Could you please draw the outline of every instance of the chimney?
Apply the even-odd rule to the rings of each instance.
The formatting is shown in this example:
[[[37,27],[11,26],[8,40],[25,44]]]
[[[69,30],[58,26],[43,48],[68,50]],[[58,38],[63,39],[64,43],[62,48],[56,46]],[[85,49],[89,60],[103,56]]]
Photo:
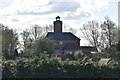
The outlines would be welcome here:
[[[60,21],[60,17],[58,15],[56,18],[56,21],[54,21],[54,32],[62,32],[62,21]]]

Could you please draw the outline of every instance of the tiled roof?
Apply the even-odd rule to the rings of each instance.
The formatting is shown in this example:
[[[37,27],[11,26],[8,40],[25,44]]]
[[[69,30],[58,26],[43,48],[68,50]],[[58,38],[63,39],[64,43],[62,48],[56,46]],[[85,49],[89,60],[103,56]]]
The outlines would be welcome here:
[[[54,40],[81,40],[79,38],[74,35],[70,32],[61,32],[63,33],[59,32],[48,32],[48,35],[47,33],[46,37],[51,39]]]

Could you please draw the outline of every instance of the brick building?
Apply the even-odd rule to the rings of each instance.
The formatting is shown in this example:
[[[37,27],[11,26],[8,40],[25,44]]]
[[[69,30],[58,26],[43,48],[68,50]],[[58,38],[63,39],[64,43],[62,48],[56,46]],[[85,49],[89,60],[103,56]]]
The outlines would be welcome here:
[[[80,40],[82,39],[80,39],[70,32],[62,32],[62,21],[61,21],[59,16],[57,16],[56,19],[56,21],[54,21],[54,32],[48,32],[46,36],[48,38],[54,41],[55,43],[55,49],[57,53],[67,54],[71,54],[75,52],[75,51],[82,50],[87,53],[95,52],[98,50],[93,47],[87,46],[80,46]]]

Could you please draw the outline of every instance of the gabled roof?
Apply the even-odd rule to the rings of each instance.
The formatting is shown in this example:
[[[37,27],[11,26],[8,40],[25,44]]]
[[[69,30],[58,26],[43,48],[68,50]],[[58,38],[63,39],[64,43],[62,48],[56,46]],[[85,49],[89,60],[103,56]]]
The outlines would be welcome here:
[[[51,39],[54,40],[81,40],[79,38],[74,35],[70,32],[61,32],[63,33],[59,32],[48,32],[48,35],[47,33],[46,37]]]

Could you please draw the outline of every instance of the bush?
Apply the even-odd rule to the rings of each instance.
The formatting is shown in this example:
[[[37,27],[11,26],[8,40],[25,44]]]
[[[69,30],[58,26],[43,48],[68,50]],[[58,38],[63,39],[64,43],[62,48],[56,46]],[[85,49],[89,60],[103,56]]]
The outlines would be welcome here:
[[[12,78],[13,77],[17,77],[15,76],[16,70],[16,65],[15,61],[9,60],[5,60],[4,62],[3,60],[2,67],[2,77]]]
[[[75,51],[74,56],[75,60],[81,59],[81,58],[85,57],[85,54],[81,51],[80,50],[76,52]]]

